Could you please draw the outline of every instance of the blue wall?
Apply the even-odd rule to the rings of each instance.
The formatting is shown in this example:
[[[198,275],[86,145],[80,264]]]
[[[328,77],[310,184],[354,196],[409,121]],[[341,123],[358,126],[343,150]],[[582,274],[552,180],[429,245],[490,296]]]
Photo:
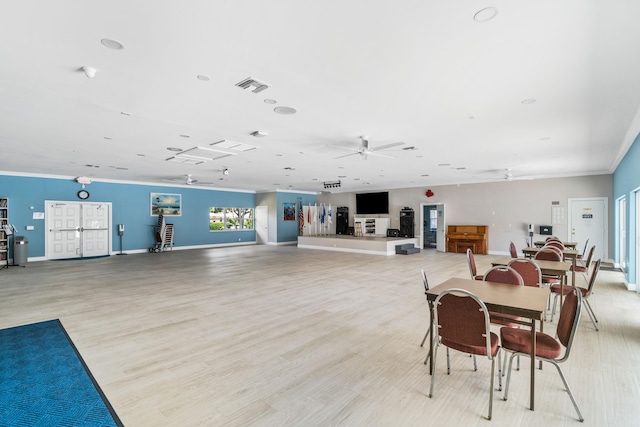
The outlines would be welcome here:
[[[91,193],[88,202],[112,202],[113,244],[113,251],[118,251],[120,247],[115,224],[124,224],[123,250],[137,250],[150,248],[155,242],[152,225],[157,224],[157,216],[150,216],[150,192],[178,193],[182,195],[182,216],[171,216],[165,217],[167,223],[174,224],[174,246],[207,245],[256,241],[255,230],[249,230],[214,232],[209,232],[209,208],[213,206],[224,207],[244,207],[255,208],[255,193],[234,192],[193,188],[129,184],[102,182],[94,182],[85,188]],[[45,239],[44,220],[32,220],[32,212],[45,212],[44,200],[71,201],[79,201],[76,195],[81,186],[71,179],[44,178],[0,175],[0,196],[9,198],[9,221],[16,226],[19,235],[26,236],[29,242],[29,257],[43,257],[45,253]],[[33,225],[35,229],[31,231],[24,230],[27,225]]]
[[[638,237],[638,231],[634,219],[640,207],[636,206],[635,194],[640,188],[640,135],[638,135],[630,148],[616,169],[613,175],[613,196],[615,201],[625,195],[627,200],[626,229],[627,230],[626,241],[627,246],[626,253],[626,262],[627,268],[625,273],[628,283],[639,285],[636,275],[636,240]],[[615,261],[620,262],[618,250],[619,240],[618,234],[619,226],[616,217],[615,246]]]
[[[297,218],[299,211],[301,201],[303,205],[314,205],[316,202],[316,194],[306,194],[289,192],[285,193],[278,191],[276,199],[276,205],[278,208],[277,235],[277,242],[288,242],[297,241],[298,233],[298,225],[299,223]],[[296,203],[296,221],[283,221],[283,203]]]

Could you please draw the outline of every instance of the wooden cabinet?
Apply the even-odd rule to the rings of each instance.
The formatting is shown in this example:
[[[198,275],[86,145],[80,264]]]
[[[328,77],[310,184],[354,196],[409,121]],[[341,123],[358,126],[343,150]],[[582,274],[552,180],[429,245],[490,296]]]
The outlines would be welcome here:
[[[0,197],[0,264],[3,264],[7,262],[8,255],[8,237],[5,230],[4,231],[4,226],[7,226],[9,218],[8,215],[8,199],[6,198]]]
[[[471,248],[474,254],[488,254],[488,226],[484,225],[449,225],[446,237],[447,241],[447,252],[465,253],[468,248]]]

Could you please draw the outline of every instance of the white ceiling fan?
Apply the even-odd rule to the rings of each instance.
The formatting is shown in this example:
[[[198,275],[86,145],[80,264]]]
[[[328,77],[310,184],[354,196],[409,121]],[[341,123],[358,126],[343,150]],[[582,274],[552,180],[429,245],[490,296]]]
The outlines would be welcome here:
[[[188,185],[192,185],[196,184],[201,185],[212,185],[215,183],[211,182],[206,182],[196,179],[195,180],[191,174],[185,174],[183,178],[165,179],[162,181]]]
[[[359,148],[330,145],[331,147],[340,148],[340,149],[352,151],[352,153],[336,157],[334,158],[337,159],[354,155],[359,155],[366,160],[368,155],[373,155],[383,157],[393,158],[394,156],[387,155],[385,154],[381,154],[380,151],[404,144],[404,142],[398,142],[384,145],[373,148],[370,147],[368,137],[366,136],[360,136],[360,144]]]
[[[481,174],[494,174],[498,175],[495,177],[485,178],[492,181],[498,181],[502,180],[506,181],[523,180],[531,180],[544,177],[544,175],[514,175],[512,166],[504,169],[487,170],[480,173]]]

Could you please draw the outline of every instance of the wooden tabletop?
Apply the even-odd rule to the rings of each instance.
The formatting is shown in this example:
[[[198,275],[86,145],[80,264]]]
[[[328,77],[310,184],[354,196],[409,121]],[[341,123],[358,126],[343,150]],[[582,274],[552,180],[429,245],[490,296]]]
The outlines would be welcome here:
[[[458,278],[450,278],[444,282],[430,289],[427,293],[427,300],[434,301],[441,292],[453,288],[459,288],[472,292],[482,300],[490,311],[538,320],[542,319],[542,314],[545,310],[549,293],[549,288],[542,288],[519,286],[501,283]]]
[[[559,261],[541,260],[529,259],[532,261],[540,268],[542,274],[548,275],[559,276],[565,276],[569,273],[572,263],[567,261]],[[506,265],[515,258],[508,257],[501,257],[491,262],[493,266]]]

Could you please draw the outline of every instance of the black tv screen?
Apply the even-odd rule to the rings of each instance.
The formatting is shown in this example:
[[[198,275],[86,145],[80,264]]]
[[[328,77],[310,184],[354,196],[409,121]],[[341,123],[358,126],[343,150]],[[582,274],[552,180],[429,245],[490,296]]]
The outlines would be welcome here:
[[[375,193],[364,193],[356,194],[356,213],[361,215],[376,214],[389,214],[389,205],[388,192],[377,192]]]

